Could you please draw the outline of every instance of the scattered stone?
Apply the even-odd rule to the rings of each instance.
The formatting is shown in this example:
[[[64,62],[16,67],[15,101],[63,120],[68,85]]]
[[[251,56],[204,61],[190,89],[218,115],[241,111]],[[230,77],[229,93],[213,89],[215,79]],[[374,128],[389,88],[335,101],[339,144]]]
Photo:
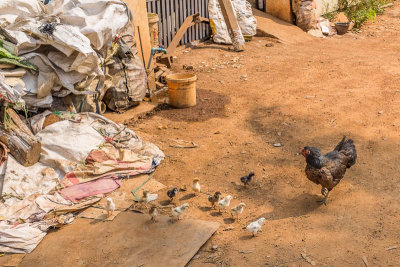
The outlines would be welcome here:
[[[201,257],[199,256],[201,255],[197,254],[192,258],[195,259],[199,259]]]
[[[265,46],[268,47],[272,47],[275,45],[272,43],[266,43]]]
[[[229,226],[229,227],[224,228],[223,231],[227,231],[234,230],[234,227],[233,226]],[[239,183],[238,185],[240,185]]]
[[[211,250],[215,251],[218,250],[218,245],[213,245],[211,248]]]
[[[221,132],[220,131],[216,131],[216,132],[213,133],[215,134],[221,134]]]
[[[156,127],[160,130],[164,129],[168,129],[169,128],[165,125],[159,125]]]
[[[384,111],[382,110],[380,111],[378,111],[378,115],[380,115],[384,114]]]
[[[283,145],[280,143],[276,143],[272,145],[275,147],[281,147]]]
[[[304,97],[307,99],[311,99],[317,97],[314,95],[309,95]]]
[[[183,69],[186,70],[194,70],[194,66],[190,65],[183,65]]]
[[[392,246],[387,248],[386,247],[386,251],[388,251],[393,250],[398,248],[398,246]]]
[[[245,81],[249,80],[247,78],[247,74],[243,74],[245,75],[240,76],[240,79],[244,81]]]
[[[240,250],[239,253],[245,254],[249,254],[253,252],[253,251]]]

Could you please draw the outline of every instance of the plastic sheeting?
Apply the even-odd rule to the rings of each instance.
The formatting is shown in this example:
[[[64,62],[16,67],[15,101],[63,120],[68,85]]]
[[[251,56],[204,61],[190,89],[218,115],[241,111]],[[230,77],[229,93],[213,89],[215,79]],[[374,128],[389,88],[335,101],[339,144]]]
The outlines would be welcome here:
[[[2,192],[5,202],[0,204],[0,252],[25,253],[31,252],[43,238],[49,226],[54,225],[53,221],[45,219],[48,214],[57,210],[68,210],[73,211],[76,205],[78,210],[88,205],[82,203],[72,204],[68,199],[75,201],[88,197],[100,193],[106,193],[116,189],[120,184],[117,179],[129,174],[129,164],[125,164],[123,168],[115,169],[109,161],[97,162],[94,166],[114,179],[94,180],[88,183],[77,183],[70,187],[67,184],[63,190],[59,181],[68,172],[72,170],[76,171],[75,167],[84,163],[91,151],[107,152],[103,156],[99,154],[97,158],[103,158],[121,153],[121,160],[128,158],[148,159],[146,168],[142,172],[152,172],[165,156],[158,147],[151,143],[145,142],[131,130],[95,113],[84,113],[76,114],[67,112],[58,114],[63,120],[49,125],[43,129],[45,118],[52,113],[47,111],[32,118],[31,123],[37,137],[41,138],[42,146],[40,161],[31,167],[24,167],[10,156],[6,163]],[[111,145],[115,150],[102,150],[101,146],[107,148],[106,144]],[[131,171],[139,173],[134,163]],[[18,224],[21,219],[24,223]]]
[[[253,16],[251,4],[245,0],[231,0],[238,23],[243,35],[252,35],[252,36],[256,34],[257,22],[256,18]],[[216,32],[213,36],[213,42],[219,43],[232,44],[232,41],[227,29],[227,28],[218,0],[209,0],[208,7],[209,14],[209,18],[212,19]]]
[[[75,88],[76,84],[90,77],[101,77],[104,81],[104,74],[100,67],[101,57],[105,57],[107,49],[118,34],[122,32],[129,21],[128,9],[123,0],[63,0],[53,1],[47,5],[43,5],[39,0],[2,0],[0,4],[0,24],[9,39],[17,44],[19,54],[38,66],[38,73],[31,72],[23,78],[30,98],[27,103],[37,107],[48,107],[52,103],[51,95],[55,93],[60,97],[67,96],[70,92],[76,95],[83,94],[93,94],[93,87],[90,92],[87,88],[79,89]],[[32,96],[38,97],[36,102]],[[40,101],[46,97],[46,101]]]
[[[0,251],[10,253],[30,253],[44,237],[49,226],[46,225],[41,222],[20,224],[10,225],[4,221],[0,221]]]
[[[114,137],[115,142],[119,142],[124,147],[125,153],[130,152],[138,155],[136,157],[151,158],[152,168],[146,168],[146,172],[152,172],[164,157],[163,153],[158,147],[151,143],[145,142],[131,130],[95,113],[67,114],[71,118],[50,125],[42,130],[44,118],[51,113],[46,112],[41,115],[36,116],[32,118],[32,127],[37,132],[36,136],[40,138],[42,145],[42,150],[39,162],[32,166],[28,167],[24,167],[10,156],[7,165],[3,186],[3,194],[8,194],[15,197],[6,200],[7,205],[15,204],[19,200],[16,197],[24,198],[34,194],[45,194],[51,191],[67,173],[73,171],[76,167],[84,162],[91,151],[97,149],[105,143],[105,137],[100,132]],[[107,174],[113,174],[108,169]],[[132,171],[137,171],[132,167]],[[130,171],[128,169],[123,172]]]

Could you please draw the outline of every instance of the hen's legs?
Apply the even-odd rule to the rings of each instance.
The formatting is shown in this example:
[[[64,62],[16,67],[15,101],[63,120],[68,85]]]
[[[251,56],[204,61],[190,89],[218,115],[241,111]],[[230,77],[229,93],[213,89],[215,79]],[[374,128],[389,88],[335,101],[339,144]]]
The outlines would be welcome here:
[[[321,194],[325,197],[322,200],[318,201],[320,204],[324,204],[326,207],[327,203],[327,199],[329,195],[329,191],[328,189],[323,187],[321,190]]]

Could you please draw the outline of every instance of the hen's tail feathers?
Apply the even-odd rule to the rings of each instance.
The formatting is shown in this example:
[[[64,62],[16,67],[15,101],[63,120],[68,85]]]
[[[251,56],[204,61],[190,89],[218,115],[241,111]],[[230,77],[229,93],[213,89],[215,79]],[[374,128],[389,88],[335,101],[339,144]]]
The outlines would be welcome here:
[[[351,139],[347,139],[346,141],[346,136],[344,136],[340,143],[335,147],[335,150],[341,153],[342,153],[349,158],[349,160],[346,166],[348,169],[356,163],[357,155],[356,149],[354,143],[355,142]]]
[[[344,136],[342,140],[337,145],[334,149],[336,151],[340,151],[342,148],[345,142],[346,138],[346,136]]]

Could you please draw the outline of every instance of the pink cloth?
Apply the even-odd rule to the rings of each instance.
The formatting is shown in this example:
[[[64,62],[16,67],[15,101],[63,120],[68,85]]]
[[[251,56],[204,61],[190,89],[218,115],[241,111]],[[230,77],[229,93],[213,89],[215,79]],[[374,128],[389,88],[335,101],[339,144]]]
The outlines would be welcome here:
[[[120,187],[121,183],[117,180],[116,181],[117,176],[111,176],[106,178],[102,178],[84,183],[74,185],[60,190],[59,193],[66,199],[75,202],[87,197],[92,196],[99,194],[103,194],[111,192]]]

